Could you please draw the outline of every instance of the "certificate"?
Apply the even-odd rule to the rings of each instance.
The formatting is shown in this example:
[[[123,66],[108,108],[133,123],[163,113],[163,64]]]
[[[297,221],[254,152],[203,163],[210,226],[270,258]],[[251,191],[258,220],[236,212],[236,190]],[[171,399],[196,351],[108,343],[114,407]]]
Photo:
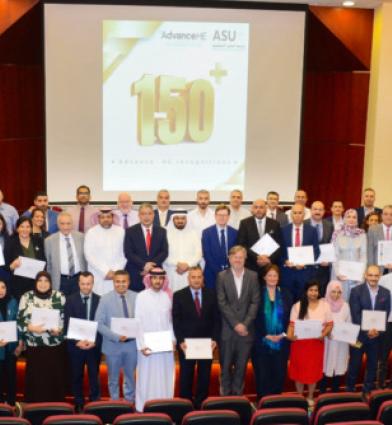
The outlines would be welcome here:
[[[67,336],[68,339],[72,339],[80,341],[84,341],[95,342],[96,338],[98,322],[81,319],[71,317],[69,321]]]
[[[382,276],[379,281],[379,285],[382,286],[390,291],[391,295],[391,306],[392,304],[392,273],[389,273]],[[392,322],[392,310],[388,318],[388,322]]]
[[[294,333],[298,340],[305,339],[311,339],[320,338],[322,333],[322,322],[319,320],[296,320],[294,323]]]
[[[111,320],[111,331],[121,336],[125,336],[128,338],[138,338],[140,331],[140,320],[133,318],[117,318],[113,317]]]
[[[1,246],[0,247],[0,266],[4,266],[5,264],[5,262],[3,250]]]
[[[35,325],[39,325],[43,326],[45,330],[59,329],[60,325],[60,312],[58,309],[42,308],[37,308],[33,307],[32,310],[31,320],[31,324]]]
[[[336,257],[334,245],[330,243],[328,244],[320,244],[319,246],[320,250],[320,254],[318,258],[316,263],[318,264],[323,263],[331,263],[336,261]]]
[[[156,332],[144,332],[144,344],[147,349],[154,353],[163,352],[173,351],[173,337],[171,331],[160,331]]]
[[[357,281],[363,281],[365,268],[365,264],[360,262],[352,261],[340,260],[342,261],[338,261],[338,265],[337,267],[338,271],[338,275],[343,276],[345,276],[348,280]]]
[[[185,354],[185,358],[193,360],[202,359],[212,359],[212,340],[209,338],[191,338],[185,339],[186,349]]]
[[[382,240],[384,241],[378,241],[378,253],[377,264],[380,266],[384,266],[388,264],[392,264],[392,241],[388,241]]]
[[[275,252],[279,247],[280,245],[268,234],[264,234],[250,249],[258,255],[264,255],[269,256]]]
[[[360,329],[359,325],[347,322],[337,322],[339,323],[334,323],[331,335],[332,339],[337,341],[344,342],[351,344],[355,344],[357,341]]]
[[[386,311],[368,310],[362,310],[362,318],[361,329],[365,331],[371,330],[373,329],[379,331],[385,331],[386,327]]]
[[[288,257],[289,261],[295,265],[311,265],[315,263],[313,246],[303,246],[299,247],[288,247]]]
[[[45,261],[37,260],[27,257],[20,256],[19,259],[21,261],[21,265],[14,270],[14,275],[20,276],[28,278],[35,279],[37,274],[41,271],[43,271],[45,267],[46,263]]]
[[[17,335],[17,328],[16,321],[6,321],[4,322],[0,322],[0,340],[7,342],[15,342],[18,340]]]

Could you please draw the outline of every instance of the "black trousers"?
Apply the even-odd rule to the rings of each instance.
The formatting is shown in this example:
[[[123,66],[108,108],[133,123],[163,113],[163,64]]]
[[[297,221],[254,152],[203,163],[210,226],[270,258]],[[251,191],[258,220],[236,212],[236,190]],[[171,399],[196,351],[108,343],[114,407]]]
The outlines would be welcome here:
[[[60,291],[66,296],[72,295],[74,293],[79,291],[79,284],[78,286],[79,277],[80,273],[78,273],[73,276],[69,276],[61,275],[60,280]]]
[[[382,389],[386,386],[385,382],[388,377],[388,365],[389,355],[392,348],[392,322],[387,322],[386,332],[382,336],[382,338],[379,355],[378,370],[378,384]],[[390,386],[392,385],[390,382]]]
[[[0,402],[2,403],[6,402],[11,405],[15,405],[16,397],[16,363],[17,357],[12,353],[6,352],[4,359],[0,361],[0,383],[1,387],[0,394]]]
[[[323,377],[320,382],[319,387],[320,393],[327,393],[328,381],[332,382],[331,383],[331,391],[334,392],[339,392],[340,390],[340,384],[343,377],[343,375],[336,375],[332,377],[328,377],[324,374]]]

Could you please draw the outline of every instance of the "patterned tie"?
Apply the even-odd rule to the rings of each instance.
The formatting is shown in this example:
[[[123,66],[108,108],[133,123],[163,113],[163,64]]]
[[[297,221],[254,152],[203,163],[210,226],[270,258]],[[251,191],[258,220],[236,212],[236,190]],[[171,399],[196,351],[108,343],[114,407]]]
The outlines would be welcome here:
[[[80,210],[79,222],[78,231],[84,233],[85,227],[84,223],[85,221],[85,208],[82,206]]]
[[[151,242],[151,232],[149,228],[147,228],[146,231],[146,244],[147,254],[151,253],[150,252]]]
[[[70,238],[68,235],[66,238],[65,236],[67,253],[68,265],[69,270],[68,272],[69,276],[73,276],[75,273],[75,265],[72,247],[71,245]]]
[[[196,311],[199,317],[200,315],[201,317],[201,306],[200,302],[199,293],[198,291],[195,291],[195,299],[194,299]]]
[[[89,320],[88,311],[88,302],[89,296],[84,296],[83,299],[84,309],[84,313],[85,319]]]
[[[297,227],[295,229],[295,247],[299,247],[301,246],[300,233],[300,229],[301,228]]]
[[[125,296],[123,295],[121,295],[122,303],[123,313],[125,318],[129,318],[129,314],[128,309],[126,302]]]
[[[128,227],[128,221],[127,216],[128,218],[127,214],[123,214],[123,227],[125,231]]]

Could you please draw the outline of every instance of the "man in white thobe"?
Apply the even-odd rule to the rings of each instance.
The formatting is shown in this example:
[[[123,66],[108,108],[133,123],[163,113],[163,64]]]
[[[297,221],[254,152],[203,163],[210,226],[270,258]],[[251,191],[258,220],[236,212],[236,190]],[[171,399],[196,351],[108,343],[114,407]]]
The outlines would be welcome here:
[[[237,230],[239,229],[240,221],[245,218],[249,217],[252,215],[250,211],[242,206],[243,194],[241,190],[235,190],[231,191],[230,198],[230,216],[228,224]]]
[[[210,200],[210,193],[206,190],[199,190],[197,193],[197,207],[189,212],[188,217],[188,227],[191,228],[197,232],[200,238],[203,230],[215,224],[215,214],[213,210],[209,208]]]
[[[175,340],[172,323],[172,297],[165,271],[155,266],[143,280],[146,289],[138,294],[135,305],[135,318],[140,321],[141,331],[140,335],[137,339],[138,359],[137,363],[136,408],[137,412],[142,412],[145,404],[148,400],[164,398],[173,398],[174,393],[175,364],[173,351],[158,352],[154,352],[146,345],[144,335],[148,332],[168,331],[174,347]]]
[[[99,224],[89,229],[85,237],[85,241],[84,250],[87,263],[88,269],[94,276],[94,292],[101,296],[113,290],[113,283],[114,271],[124,269],[126,263],[126,259],[123,252],[123,245],[125,232],[123,228],[113,224],[113,212],[109,209],[101,209],[98,216]]]
[[[201,241],[199,236],[193,229],[189,229],[187,223],[187,210],[180,210],[173,213],[167,229],[167,233],[169,252],[168,256],[163,266],[167,273],[170,286],[173,292],[180,290],[188,286],[188,271],[190,267],[194,267],[200,262],[202,255]]]

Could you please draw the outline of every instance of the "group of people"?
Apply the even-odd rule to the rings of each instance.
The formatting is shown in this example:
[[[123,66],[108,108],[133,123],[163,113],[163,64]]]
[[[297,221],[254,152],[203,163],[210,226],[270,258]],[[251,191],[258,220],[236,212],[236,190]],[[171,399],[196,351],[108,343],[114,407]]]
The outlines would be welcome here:
[[[83,185],[76,192],[77,204],[60,213],[50,209],[47,195],[41,191],[34,199],[34,205],[19,217],[15,209],[0,198],[0,321],[18,320],[19,342],[7,344],[0,340],[0,377],[8,380],[7,402],[15,403],[15,358],[25,350],[26,361],[25,400],[30,401],[62,400],[65,396],[67,361],[72,372],[72,390],[77,408],[81,409],[84,399],[82,387],[84,365],[88,365],[90,400],[99,400],[99,366],[103,352],[108,368],[108,386],[111,399],[120,398],[119,376],[122,369],[124,376],[123,397],[135,403],[140,412],[146,400],[174,396],[174,351],[154,353],[145,343],[144,332],[171,331],[173,348],[178,350],[180,369],[180,396],[192,399],[197,407],[207,397],[212,359],[192,360],[186,358],[187,338],[210,338],[212,352],[218,346],[221,370],[220,391],[222,395],[242,395],[248,359],[252,360],[258,397],[282,392],[287,372],[301,394],[308,387],[307,398],[312,405],[316,385],[320,382],[320,391],[338,390],[347,371],[346,388],[354,391],[363,354],[367,354],[367,369],[363,389],[365,396],[374,388],[377,373],[380,387],[386,386],[392,335],[390,280],[392,264],[377,266],[379,241],[391,241],[392,207],[376,208],[374,189],[365,189],[362,207],[345,210],[342,201],[333,201],[330,217],[325,218],[325,205],[316,200],[307,208],[307,196],[304,190],[296,191],[292,208],[285,212],[279,208],[279,194],[271,190],[264,199],[255,200],[248,211],[242,204],[242,192],[237,190],[232,191],[229,204],[220,204],[213,210],[210,206],[210,194],[205,189],[197,192],[195,209],[190,211],[170,209],[170,193],[164,189],[157,193],[157,209],[144,202],[135,212],[130,194],[120,193],[116,208],[95,208],[90,203],[90,189]],[[384,333],[376,330],[361,331],[356,345],[333,340],[331,333],[335,322],[351,322],[361,325],[363,310],[385,311],[388,322]],[[95,342],[64,340],[71,317],[98,321],[98,334]],[[59,327],[50,330],[31,324],[32,308],[60,309]],[[294,323],[299,320],[320,320],[323,324],[319,339],[297,340]],[[118,317],[139,319],[142,331],[136,339],[112,331],[111,320]],[[45,261],[47,268],[32,279],[17,273],[25,257]],[[312,246],[314,264],[295,264],[291,260],[289,247]],[[364,279],[352,280],[339,271],[339,261],[363,263]],[[257,253],[254,246],[265,234],[274,239],[277,247],[273,253]],[[332,243],[337,261],[317,263],[321,245]],[[192,388],[196,366],[198,375],[195,393]]]

